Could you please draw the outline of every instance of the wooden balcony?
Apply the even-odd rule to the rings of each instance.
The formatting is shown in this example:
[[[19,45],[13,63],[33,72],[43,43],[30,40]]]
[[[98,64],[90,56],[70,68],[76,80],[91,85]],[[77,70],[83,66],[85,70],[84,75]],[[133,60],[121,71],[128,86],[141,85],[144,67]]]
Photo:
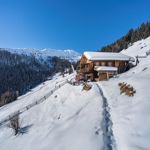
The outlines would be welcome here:
[[[82,73],[89,73],[93,72],[93,68],[81,68],[80,71]]]

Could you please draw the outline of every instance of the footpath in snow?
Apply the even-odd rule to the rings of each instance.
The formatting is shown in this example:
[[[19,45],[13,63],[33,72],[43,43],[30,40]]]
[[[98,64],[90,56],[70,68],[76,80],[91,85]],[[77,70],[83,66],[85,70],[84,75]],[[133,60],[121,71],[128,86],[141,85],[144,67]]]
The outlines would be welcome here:
[[[0,129],[0,150],[50,150],[117,150],[149,150],[150,148],[149,142],[150,138],[150,95],[149,91],[150,87],[150,55],[147,55],[150,50],[150,38],[146,39],[135,43],[126,50],[122,51],[122,53],[132,56],[138,56],[136,55],[144,56],[139,59],[139,64],[127,72],[118,76],[118,78],[114,78],[107,81],[102,81],[97,86],[94,82],[91,91],[82,91],[82,86],[73,86],[69,84],[66,84],[55,92],[43,102],[26,111],[20,115],[21,127],[26,128],[26,133],[22,135],[14,136],[12,130],[7,126],[2,126]],[[16,101],[0,108],[0,119],[4,118],[15,111],[31,103],[36,101],[36,99],[42,97],[54,87],[58,83],[63,82],[65,78],[59,77],[50,81],[46,81],[45,83],[40,85],[25,95],[21,97]],[[134,97],[128,97],[127,95],[121,94],[118,85],[119,82],[125,82],[132,85],[136,90]]]
[[[103,91],[100,85],[98,84],[96,84],[98,88],[100,93],[100,97],[102,98],[103,104],[103,108],[102,106],[103,111],[102,115],[103,113],[102,128],[103,132],[104,146],[104,150],[115,150],[117,149],[116,144],[116,143],[113,132],[113,123],[111,119],[110,111],[110,107],[109,109],[107,98],[104,95]]]
[[[127,49],[122,51],[122,53],[131,56],[136,57],[134,56],[139,56],[139,64],[135,67],[131,69],[127,72],[119,75],[118,76],[117,78],[110,79],[109,81],[105,81],[101,82],[101,83],[105,97],[106,96],[108,104],[111,110],[111,117],[113,121],[113,133],[116,140],[116,143],[118,150],[149,150],[150,148],[150,143],[149,145],[150,137],[150,83],[150,36],[149,38],[139,41],[135,43]],[[134,87],[136,91],[136,94],[132,97],[128,97],[128,96],[124,94],[120,94],[120,90],[118,84],[118,83],[123,82],[124,82]]]

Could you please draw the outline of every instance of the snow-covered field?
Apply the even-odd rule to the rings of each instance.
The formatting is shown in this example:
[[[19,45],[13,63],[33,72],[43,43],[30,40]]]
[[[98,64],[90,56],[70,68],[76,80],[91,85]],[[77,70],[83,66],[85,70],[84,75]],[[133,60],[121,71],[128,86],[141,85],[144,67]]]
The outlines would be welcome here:
[[[57,86],[73,76],[74,75],[70,75],[65,77],[59,76],[58,74],[52,79],[54,80],[49,80],[45,82],[44,82],[38,86],[36,87],[26,94],[22,96],[18,97],[17,101],[14,102],[6,105],[2,107],[0,107],[0,121],[7,116],[18,110],[23,108],[28,105],[36,101],[41,98],[47,94]]]
[[[23,134],[15,136],[12,130],[8,126],[4,125],[0,127],[0,150],[50,150],[124,150],[150,150],[149,140],[150,141],[150,97],[150,55],[147,56],[150,50],[150,38],[137,42],[127,49],[122,51],[122,53],[132,56],[142,56],[139,60],[139,64],[127,72],[120,75],[116,78],[111,79],[108,81],[99,82],[98,85],[95,83],[91,83],[93,88],[89,91],[82,91],[82,85],[74,86],[67,83],[55,92],[45,101],[31,108],[20,115],[21,127],[27,131]],[[51,80],[45,82],[35,88],[25,95],[18,98],[18,100],[10,104],[4,106],[0,108],[0,120],[10,115],[15,111],[20,109],[42,97],[49,92],[58,84],[73,76],[67,76],[64,78],[58,75]],[[121,96],[118,84],[120,82],[125,82],[132,85],[137,90],[133,98],[123,94]]]
[[[66,84],[58,90],[44,102],[34,107],[20,115],[21,127],[28,129],[23,135],[19,135],[15,138],[13,131],[9,127],[5,126],[0,127],[0,150],[34,150],[32,149],[40,150],[49,150],[47,149],[56,150],[84,150],[82,149],[90,150],[94,149],[95,150],[103,149],[103,136],[101,127],[102,117],[102,102],[99,91],[96,85],[94,83],[92,88],[89,92],[85,91],[82,91],[82,86],[73,86],[69,84]],[[0,118],[2,118],[9,114],[15,110],[19,109],[24,106],[38,97],[40,97],[47,92],[57,82],[63,80],[59,76],[56,80],[48,81],[36,88],[31,92],[26,95],[19,98],[20,100],[5,106],[0,109]]]
[[[139,59],[140,63],[138,65],[127,72],[121,75],[117,78],[112,79],[108,81],[101,82],[100,84],[102,87],[107,98],[111,112],[110,112],[113,122],[113,132],[115,137],[118,150],[149,150],[150,148],[150,143],[149,145],[150,137],[150,55],[146,57],[144,57]],[[121,52],[130,56],[146,56],[146,52],[150,51],[150,38],[146,39],[135,43],[130,47],[126,50],[124,50]],[[136,95],[135,93],[134,97],[129,97],[125,95],[124,94],[120,95],[120,90],[118,84],[120,82],[125,82],[132,85],[136,90]]]

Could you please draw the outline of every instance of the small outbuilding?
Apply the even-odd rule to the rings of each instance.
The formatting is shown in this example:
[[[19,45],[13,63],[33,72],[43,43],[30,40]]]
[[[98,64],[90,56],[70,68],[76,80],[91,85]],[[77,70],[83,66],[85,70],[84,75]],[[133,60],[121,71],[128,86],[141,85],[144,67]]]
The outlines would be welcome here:
[[[80,75],[81,73],[83,77],[81,77],[85,79],[83,80],[104,80],[108,79],[113,76],[126,71],[129,69],[129,64],[130,62],[134,62],[134,58],[123,54],[122,53],[104,52],[84,52],[81,58],[80,63],[80,68],[78,72]]]

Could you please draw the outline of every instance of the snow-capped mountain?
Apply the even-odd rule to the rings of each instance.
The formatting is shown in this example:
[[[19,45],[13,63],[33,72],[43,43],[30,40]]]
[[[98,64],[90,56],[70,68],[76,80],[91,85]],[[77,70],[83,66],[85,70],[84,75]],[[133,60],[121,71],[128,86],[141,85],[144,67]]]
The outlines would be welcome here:
[[[31,55],[36,57],[37,58],[44,59],[44,61],[47,57],[51,56],[50,57],[56,56],[61,58],[66,59],[70,61],[76,61],[80,59],[81,55],[81,54],[73,50],[69,49],[64,50],[48,49],[47,48],[43,49],[29,48],[19,48],[15,49],[9,48],[4,48],[2,49],[10,52],[13,53],[28,55]]]

